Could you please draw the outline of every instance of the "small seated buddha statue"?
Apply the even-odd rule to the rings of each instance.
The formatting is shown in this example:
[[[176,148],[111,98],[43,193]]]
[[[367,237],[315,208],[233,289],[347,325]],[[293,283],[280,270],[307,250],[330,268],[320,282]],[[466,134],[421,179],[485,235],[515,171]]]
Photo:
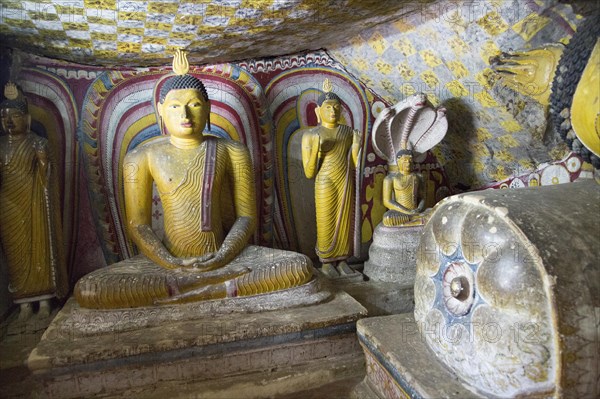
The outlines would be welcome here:
[[[126,155],[124,163],[135,167],[137,174],[125,176],[124,189],[128,234],[144,256],[138,261],[127,260],[93,272],[82,278],[75,287],[75,297],[83,308],[128,308],[262,294],[302,285],[311,280],[313,268],[308,257],[286,251],[283,262],[267,258],[255,263],[235,261],[246,246],[255,229],[256,219],[255,188],[249,151],[240,143],[203,134],[209,118],[211,106],[205,87],[201,81],[188,73],[189,66],[184,52],[178,51],[174,58],[173,69],[176,75],[167,79],[160,89],[159,102],[156,106],[160,125],[169,134],[144,142]],[[151,226],[152,183],[155,182],[163,205],[165,233],[163,241],[157,237]]]
[[[376,153],[388,162],[388,173],[383,182],[382,198],[384,206],[389,209],[383,216],[383,225],[389,227],[423,225],[424,221],[423,213],[425,202],[425,183],[421,174],[413,171],[413,153],[424,153],[432,148],[443,139],[447,130],[446,110],[442,107],[435,109],[428,105],[427,99],[424,94],[420,93],[409,97],[393,106],[384,109],[378,116],[374,124],[372,137],[373,147]]]
[[[413,172],[413,159],[411,150],[400,150],[397,154],[397,161],[396,165],[389,165],[388,173],[383,182],[383,204],[388,210],[383,217],[383,224],[388,227],[406,225],[410,225],[412,221],[420,224],[418,217],[423,210],[425,202],[424,195],[424,185],[420,174]]]

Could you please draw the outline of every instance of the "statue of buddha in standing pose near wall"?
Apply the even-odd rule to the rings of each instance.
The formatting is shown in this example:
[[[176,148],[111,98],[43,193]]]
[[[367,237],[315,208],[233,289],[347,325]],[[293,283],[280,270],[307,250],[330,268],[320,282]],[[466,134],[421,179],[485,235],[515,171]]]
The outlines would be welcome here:
[[[31,120],[26,99],[15,84],[7,83],[5,90],[6,100],[0,104],[0,113],[3,131],[6,135],[0,136],[0,240],[2,253],[8,265],[9,291],[15,303],[20,305],[19,320],[26,320],[33,314],[33,303],[39,302],[39,315],[43,317],[50,315],[50,299],[54,297],[63,298],[68,292],[68,279],[63,255],[61,217],[57,169],[47,140],[30,131]]]
[[[305,132],[302,137],[302,158],[304,171],[307,178],[315,180],[315,204],[317,227],[316,253],[323,264],[323,272],[330,277],[353,273],[345,261],[359,251],[359,235],[360,209],[357,205],[357,169],[362,139],[360,132],[340,123],[341,111],[340,98],[332,91],[332,86],[326,78],[323,86],[324,92],[317,101],[318,105],[315,111],[320,125]]]

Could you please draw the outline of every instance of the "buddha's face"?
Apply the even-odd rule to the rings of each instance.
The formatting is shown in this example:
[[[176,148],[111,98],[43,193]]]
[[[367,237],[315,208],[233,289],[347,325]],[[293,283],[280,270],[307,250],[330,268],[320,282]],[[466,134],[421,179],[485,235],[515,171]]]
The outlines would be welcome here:
[[[341,108],[340,104],[338,100],[327,100],[322,103],[322,105],[318,107],[318,111],[321,121],[330,124],[337,124],[339,120],[341,113]]]
[[[29,115],[16,108],[5,108],[0,111],[2,126],[3,130],[10,135],[18,135],[27,133],[28,129],[29,119]]]
[[[412,169],[412,156],[410,155],[402,155],[397,158],[397,162],[399,170],[403,175],[407,175],[411,173]]]
[[[168,92],[163,103],[158,105],[158,111],[168,131],[172,136],[184,138],[194,135],[201,134],[207,122],[210,111],[210,102],[205,100],[200,91],[193,89],[177,89]]]

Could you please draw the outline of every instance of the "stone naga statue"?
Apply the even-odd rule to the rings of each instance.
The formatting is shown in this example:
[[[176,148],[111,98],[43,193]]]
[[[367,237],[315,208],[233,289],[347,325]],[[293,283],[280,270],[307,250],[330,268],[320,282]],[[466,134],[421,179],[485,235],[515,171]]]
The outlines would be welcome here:
[[[134,177],[127,173],[124,185],[128,233],[144,256],[136,262],[130,260],[90,273],[77,282],[74,295],[81,306],[91,308],[123,308],[261,294],[302,285],[312,278],[312,267],[309,259],[303,255],[282,251],[285,255],[274,255],[256,262],[244,262],[237,257],[243,251],[254,231],[256,223],[255,188],[249,151],[240,143],[202,134],[210,116],[210,101],[203,83],[188,73],[189,67],[185,53],[178,51],[174,58],[173,69],[176,75],[167,79],[160,89],[159,102],[156,106],[161,129],[170,135],[148,140],[127,154],[124,163],[137,169]],[[151,228],[152,185],[154,181],[162,201],[164,213],[165,238],[161,241]]]
[[[383,218],[383,225],[390,227],[408,225],[419,225],[423,223],[420,215],[423,210],[425,202],[424,193],[424,186],[421,175],[413,172],[413,153],[424,153],[441,141],[446,133],[448,124],[445,114],[446,110],[441,107],[436,110],[427,106],[426,95],[417,93],[392,107],[386,108],[378,115],[373,127],[372,141],[375,152],[388,162],[388,173],[383,183],[383,203],[388,209]]]
[[[334,277],[338,275],[336,264],[340,273],[347,274],[353,273],[344,261],[359,252],[358,238],[360,214],[357,208],[357,199],[356,168],[359,161],[359,153],[361,148],[362,136],[359,132],[346,125],[340,124],[341,110],[340,98],[332,91],[333,87],[327,78],[323,85],[323,93],[317,100],[318,105],[315,111],[320,125],[305,132],[302,137],[302,161],[306,178],[315,179],[315,204],[317,227],[316,253],[323,264],[323,271],[329,276]]]
[[[2,127],[6,135],[0,138],[0,238],[2,253],[8,263],[9,289],[15,303],[20,305],[19,320],[25,320],[33,314],[33,303],[39,302],[39,316],[46,316],[50,315],[50,299],[54,297],[63,298],[69,291],[66,267],[63,255],[61,214],[59,195],[58,172],[47,140],[30,131],[31,117],[28,110],[28,102],[15,84],[7,83],[5,90],[6,100],[0,104],[0,111]]]

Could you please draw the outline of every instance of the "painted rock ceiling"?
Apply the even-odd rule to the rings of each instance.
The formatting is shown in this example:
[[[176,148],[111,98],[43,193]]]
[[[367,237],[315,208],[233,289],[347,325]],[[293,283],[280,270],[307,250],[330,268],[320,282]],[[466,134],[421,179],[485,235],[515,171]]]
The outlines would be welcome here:
[[[190,61],[194,63],[212,63],[273,56],[326,47],[352,36],[369,27],[399,18],[427,2],[336,0],[211,0],[181,1],[59,0],[3,1],[0,34],[4,43],[28,52],[78,63],[108,66],[143,66],[168,64],[175,48],[186,48],[190,54]]]

